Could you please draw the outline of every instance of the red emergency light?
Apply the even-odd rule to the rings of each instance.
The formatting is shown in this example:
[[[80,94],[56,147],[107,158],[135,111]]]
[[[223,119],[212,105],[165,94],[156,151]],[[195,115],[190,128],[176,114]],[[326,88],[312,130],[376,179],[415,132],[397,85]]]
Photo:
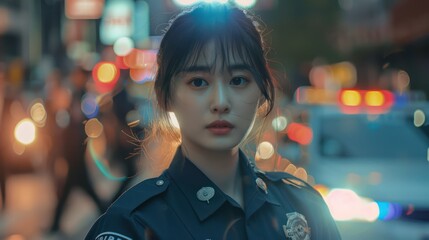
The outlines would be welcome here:
[[[380,114],[389,111],[392,106],[394,102],[394,95],[392,92],[385,90],[362,90],[348,89],[344,89],[339,92],[338,104],[342,112],[349,114],[367,113],[370,114]]]

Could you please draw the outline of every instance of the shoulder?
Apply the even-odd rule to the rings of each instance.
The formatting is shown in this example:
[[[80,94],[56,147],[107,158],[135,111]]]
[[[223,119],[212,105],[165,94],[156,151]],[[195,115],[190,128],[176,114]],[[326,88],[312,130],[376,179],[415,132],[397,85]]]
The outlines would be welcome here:
[[[291,224],[295,223],[301,216],[308,221],[311,231],[311,235],[318,239],[341,239],[338,229],[326,203],[321,194],[308,183],[290,174],[283,172],[264,172],[258,171],[257,175],[262,178],[267,182],[268,187],[273,193],[281,204],[287,205],[293,209],[290,217]]]
[[[155,198],[160,195],[167,190],[170,183],[170,181],[166,174],[163,174],[158,177],[145,180],[134,186],[128,190],[123,194],[111,205],[107,211],[107,213],[112,212],[116,212],[119,210],[122,212],[130,214],[136,209],[140,206],[144,204],[151,199]]]
[[[285,172],[267,172],[259,170],[256,170],[256,175],[262,178],[269,183],[274,183],[269,185],[272,185],[277,186],[281,188],[286,188],[291,190],[294,191],[310,193],[310,195],[314,195],[314,196],[322,198],[322,197],[318,191],[305,181],[290,174]]]
[[[141,206],[165,192],[169,184],[169,180],[164,174],[159,177],[145,180],[131,188],[121,195],[93,225],[87,235],[85,239],[92,239],[96,240],[109,239],[142,239],[149,238],[153,234],[151,229],[147,228],[144,222],[135,215],[136,210]]]

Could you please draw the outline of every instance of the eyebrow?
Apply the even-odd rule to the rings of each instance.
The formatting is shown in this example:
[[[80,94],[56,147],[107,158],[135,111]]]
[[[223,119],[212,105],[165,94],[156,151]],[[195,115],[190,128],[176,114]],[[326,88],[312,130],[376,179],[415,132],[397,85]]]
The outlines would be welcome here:
[[[213,69],[212,68],[208,66],[198,65],[193,65],[182,69],[182,70],[179,71],[179,73],[183,73],[202,72],[209,72]],[[240,70],[244,70],[247,71],[252,72],[251,67],[247,64],[232,64],[234,65],[230,65],[227,67],[229,72]]]

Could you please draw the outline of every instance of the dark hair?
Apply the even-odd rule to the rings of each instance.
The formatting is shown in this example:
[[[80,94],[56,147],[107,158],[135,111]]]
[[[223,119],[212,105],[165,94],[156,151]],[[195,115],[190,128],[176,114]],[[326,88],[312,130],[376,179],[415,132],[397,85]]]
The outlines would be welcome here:
[[[157,58],[158,68],[155,78],[155,92],[158,105],[162,110],[166,111],[169,107],[171,99],[171,89],[173,76],[196,61],[198,55],[209,41],[215,40],[215,45],[221,54],[221,59],[224,65],[230,61],[229,56],[241,59],[250,66],[258,86],[268,105],[266,109],[267,116],[273,108],[274,104],[274,85],[266,59],[266,49],[265,49],[259,22],[249,12],[227,4],[199,4],[180,14],[172,20],[161,42]]]
[[[146,130],[146,135],[141,144],[143,152],[148,159],[156,159],[155,163],[161,166],[166,166],[173,156],[177,147],[181,142],[180,130],[174,127],[168,112],[172,99],[172,92],[174,85],[173,78],[180,72],[190,66],[194,65],[206,45],[214,41],[216,50],[220,55],[221,62],[224,66],[230,66],[229,61],[237,59],[244,61],[243,64],[249,65],[258,86],[265,100],[258,110],[258,114],[265,112],[266,118],[274,107],[275,93],[275,87],[266,58],[267,51],[264,46],[262,31],[262,23],[247,11],[228,5],[203,3],[186,10],[171,20],[161,42],[157,57],[158,68],[155,77],[154,89],[156,96],[156,103],[158,107],[154,108],[154,119]],[[261,133],[263,126],[259,121],[263,119],[256,118],[255,126],[250,134],[241,144],[245,146],[247,141],[255,137],[257,132]],[[162,151],[155,150],[162,146]],[[156,167],[150,167],[155,171]]]

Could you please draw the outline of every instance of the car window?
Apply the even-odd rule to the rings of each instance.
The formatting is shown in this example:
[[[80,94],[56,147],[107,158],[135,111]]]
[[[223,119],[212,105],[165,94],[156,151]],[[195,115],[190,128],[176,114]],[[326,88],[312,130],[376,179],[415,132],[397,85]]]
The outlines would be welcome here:
[[[400,113],[390,113],[390,114],[374,116],[370,115],[329,114],[320,116],[320,132],[319,139],[315,139],[318,148],[318,154],[322,157],[335,157],[332,159],[350,159],[354,158],[365,159],[384,159],[388,161],[399,160],[405,161],[416,160],[423,160],[427,159],[427,153],[429,145],[429,139],[427,134],[424,134],[427,129],[415,127],[409,116],[406,116]]]

